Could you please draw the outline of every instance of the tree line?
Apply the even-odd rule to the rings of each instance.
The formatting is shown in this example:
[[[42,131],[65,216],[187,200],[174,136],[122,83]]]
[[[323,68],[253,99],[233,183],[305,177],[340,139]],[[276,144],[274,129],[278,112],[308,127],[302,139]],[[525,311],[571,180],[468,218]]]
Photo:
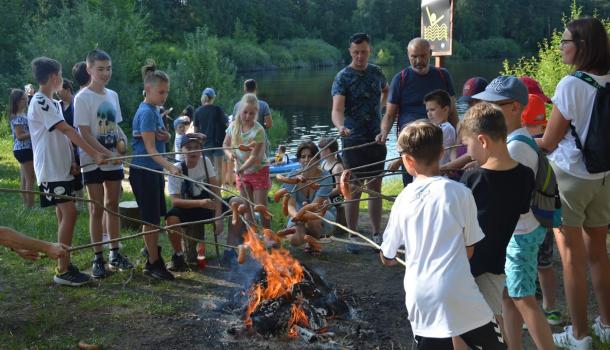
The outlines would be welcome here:
[[[421,1],[412,0],[233,0],[229,1],[185,0],[0,0],[0,81],[0,88],[7,97],[9,89],[31,81],[29,62],[36,56],[45,55],[58,59],[64,65],[64,75],[70,79],[70,68],[95,46],[107,51],[113,59],[114,73],[109,87],[118,91],[126,115],[131,115],[141,98],[140,66],[146,58],[152,58],[172,76],[172,91],[169,103],[178,108],[198,102],[202,85],[214,86],[219,93],[218,102],[228,108],[240,93],[234,76],[237,70],[301,67],[331,65],[347,60],[347,39],[352,32],[365,31],[373,38],[374,51],[372,59],[388,64],[404,62],[404,47],[411,38],[419,35]],[[465,58],[512,57],[535,52],[541,39],[551,36],[553,28],[561,27],[562,13],[569,11],[570,0],[522,1],[454,0],[454,55]],[[610,3],[602,0],[592,0],[583,5],[589,13],[594,6],[603,18],[610,14]],[[5,99],[0,99],[0,106],[6,105]]]

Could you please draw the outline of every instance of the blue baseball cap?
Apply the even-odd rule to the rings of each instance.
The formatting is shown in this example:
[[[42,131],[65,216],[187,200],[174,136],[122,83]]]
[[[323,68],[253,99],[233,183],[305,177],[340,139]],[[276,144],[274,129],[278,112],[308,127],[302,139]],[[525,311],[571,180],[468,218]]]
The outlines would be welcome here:
[[[215,90],[209,86],[202,91],[202,95],[205,95],[209,97],[215,97],[216,95]]]
[[[472,98],[475,99],[490,102],[495,102],[505,100],[514,100],[520,103],[524,106],[528,104],[528,91],[526,86],[517,78],[513,76],[499,76],[489,83],[483,92],[473,95]]]

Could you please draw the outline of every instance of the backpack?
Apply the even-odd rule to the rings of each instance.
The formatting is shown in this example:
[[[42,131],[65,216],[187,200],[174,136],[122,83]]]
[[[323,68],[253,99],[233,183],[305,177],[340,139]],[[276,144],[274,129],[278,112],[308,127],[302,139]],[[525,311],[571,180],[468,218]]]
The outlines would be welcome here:
[[[556,177],[552,168],[546,156],[537,145],[533,138],[522,135],[516,135],[508,139],[507,144],[515,140],[523,142],[527,144],[536,151],[538,158],[538,169],[535,175],[535,190],[532,197],[531,209],[534,215],[541,225],[546,228],[555,228],[561,226],[561,204]]]
[[[400,71],[401,76],[399,84],[399,96],[402,96],[402,92],[405,84],[405,81],[409,74],[410,70],[409,68],[405,68]],[[441,68],[436,67],[432,67],[429,69],[435,70],[437,71],[440,77],[448,90],[449,85]],[[400,105],[399,103],[396,112],[396,120],[398,126],[398,121],[400,117]],[[397,127],[396,129],[397,137],[400,132],[399,128]]]
[[[592,174],[610,171],[610,139],[608,136],[610,133],[610,83],[606,83],[605,87],[600,86],[592,77],[580,71],[576,71],[571,75],[584,81],[597,89],[586,138],[584,144],[580,140],[573,124],[569,123],[576,141],[576,147],[582,151],[585,164],[587,171]]]
[[[181,195],[182,199],[203,199],[210,198],[210,194],[204,190],[201,191],[200,195],[194,196],[193,186],[193,182],[189,181],[183,179],[181,187]],[[183,159],[180,163],[183,176],[188,177],[188,168],[185,161]],[[209,181],[209,176],[206,162],[205,158],[202,159],[203,163],[207,181]]]

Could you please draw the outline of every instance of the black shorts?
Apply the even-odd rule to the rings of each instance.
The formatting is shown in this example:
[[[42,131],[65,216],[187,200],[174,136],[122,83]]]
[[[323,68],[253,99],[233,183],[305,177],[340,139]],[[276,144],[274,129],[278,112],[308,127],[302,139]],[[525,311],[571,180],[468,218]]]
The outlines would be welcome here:
[[[469,347],[474,349],[491,350],[503,350],[507,349],[500,332],[499,327],[494,318],[494,320],[480,327],[460,335],[460,336]],[[452,339],[450,338],[428,338],[415,335],[415,342],[416,340],[418,350],[453,350]]]
[[[40,192],[52,194],[70,196],[74,197],[73,180],[69,181],[49,182],[44,182],[39,185]],[[40,204],[42,208],[56,205],[62,203],[73,201],[72,199],[59,198],[54,196],[40,194]]]
[[[163,175],[134,167],[130,167],[130,172],[129,181],[137,203],[141,219],[153,225],[159,225],[161,216],[165,216],[166,212],[166,204],[164,194],[164,188],[165,184]]]
[[[166,215],[166,219],[171,216],[179,217],[181,223],[197,221],[213,218],[215,213],[214,210],[203,208],[186,208],[172,207]]]
[[[545,237],[542,243],[539,248],[538,255],[538,268],[548,268],[552,266],[553,248],[554,235],[552,229],[548,229]]]
[[[87,172],[83,172],[83,179],[85,184],[101,184],[106,181],[120,181],[124,179],[124,173],[122,169],[118,170],[113,170],[107,171],[101,170],[99,167],[94,170]]]
[[[33,161],[33,151],[30,147],[29,149],[14,150],[13,152],[14,156],[20,164],[27,163],[25,162]]]
[[[345,168],[350,169],[362,166],[364,167],[351,172],[355,177],[365,177],[378,175],[384,171],[385,163],[380,161],[385,160],[387,152],[386,146],[381,144],[373,144],[368,146],[351,150],[346,150],[342,151],[342,157]],[[346,148],[366,143],[369,141],[343,139],[343,147]],[[364,166],[376,162],[380,163],[371,166]]]

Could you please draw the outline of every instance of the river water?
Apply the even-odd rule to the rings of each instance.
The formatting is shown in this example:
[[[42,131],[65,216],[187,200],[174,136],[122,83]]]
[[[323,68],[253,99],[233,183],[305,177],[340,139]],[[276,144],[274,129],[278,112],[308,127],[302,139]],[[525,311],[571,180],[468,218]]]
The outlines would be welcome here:
[[[321,69],[300,69],[257,72],[245,74],[241,78],[254,78],[257,82],[259,97],[267,101],[272,109],[280,111],[288,124],[288,134],[284,143],[287,145],[289,154],[293,156],[300,141],[309,140],[316,142],[322,137],[336,135],[336,130],[332,124],[331,117],[332,100],[331,87],[334,77],[341,67],[328,67]],[[465,81],[472,76],[482,76],[490,81],[497,76],[501,68],[501,61],[479,61],[453,62],[449,61],[446,66],[452,75],[455,91],[460,97],[462,87]],[[393,130],[388,141],[388,158],[398,156],[395,149],[396,137],[395,130]],[[383,67],[385,75],[388,81],[404,67],[398,66]]]

